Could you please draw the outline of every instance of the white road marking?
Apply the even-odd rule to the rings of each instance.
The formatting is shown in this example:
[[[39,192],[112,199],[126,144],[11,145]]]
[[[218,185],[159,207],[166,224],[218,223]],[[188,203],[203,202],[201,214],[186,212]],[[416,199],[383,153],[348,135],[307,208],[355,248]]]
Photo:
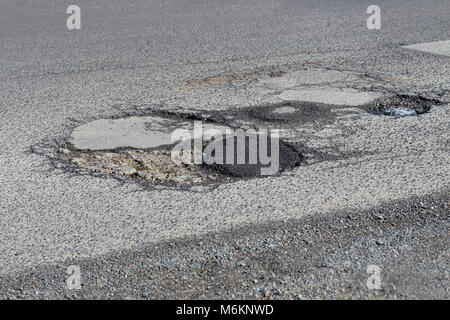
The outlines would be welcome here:
[[[448,56],[450,57],[450,40],[446,40],[448,41],[441,41],[425,43],[414,44],[405,46],[402,47],[404,48],[411,49],[421,51],[437,54],[441,55]]]

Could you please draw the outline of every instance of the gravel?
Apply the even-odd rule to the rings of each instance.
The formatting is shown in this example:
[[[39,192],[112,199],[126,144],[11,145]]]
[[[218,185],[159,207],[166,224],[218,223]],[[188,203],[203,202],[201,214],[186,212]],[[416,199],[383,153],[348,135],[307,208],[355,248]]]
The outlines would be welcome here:
[[[103,151],[83,152],[77,151],[71,152],[61,148],[60,152],[63,158],[77,165],[78,167],[87,169],[92,172],[110,175],[118,175],[128,177],[141,182],[147,182],[155,184],[169,184],[190,185],[211,182],[216,182],[225,178],[222,175],[208,170],[200,166],[186,164],[182,163],[178,164],[172,160],[170,150],[153,150],[119,149],[115,151]]]
[[[382,205],[372,210],[357,212],[339,212],[334,215],[320,215],[303,219],[247,226],[220,233],[211,233],[202,237],[183,238],[107,255],[92,259],[64,261],[55,265],[43,265],[0,278],[0,299],[244,299],[449,299],[449,269],[450,255],[449,246],[450,198],[447,192]],[[68,265],[80,265],[82,290],[67,290],[65,284]],[[377,265],[381,270],[381,286],[379,290],[367,288],[366,282],[370,274],[366,273],[368,265]]]

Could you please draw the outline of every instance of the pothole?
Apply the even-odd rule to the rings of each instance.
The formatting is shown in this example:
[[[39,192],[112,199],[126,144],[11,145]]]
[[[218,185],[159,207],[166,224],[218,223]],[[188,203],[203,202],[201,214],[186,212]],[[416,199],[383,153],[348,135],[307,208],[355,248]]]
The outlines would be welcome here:
[[[300,165],[303,157],[293,146],[282,141],[267,135],[242,133],[243,134],[217,141],[213,141],[209,144],[209,148],[220,149],[222,152],[218,156],[217,152],[211,152],[210,157],[216,157],[216,159],[222,161],[216,161],[210,165],[206,164],[206,167],[218,172],[226,176],[241,178],[246,178],[273,175],[296,167]],[[204,151],[208,151],[205,147]]]
[[[301,154],[292,146],[275,137],[268,130],[242,129],[235,129],[222,124],[188,120],[184,117],[174,117],[145,116],[116,119],[105,119],[92,121],[75,129],[67,144],[59,149],[60,158],[75,171],[86,171],[94,175],[110,175],[148,184],[156,184],[188,186],[232,181],[237,179],[259,177],[276,174],[300,165],[302,158]]]
[[[389,97],[375,101],[374,103],[366,107],[367,111],[373,114],[380,115],[384,115],[398,117],[414,116],[422,114],[429,112],[431,108],[435,105],[439,104],[439,102],[426,99],[422,97],[402,95],[398,95],[393,97]]]

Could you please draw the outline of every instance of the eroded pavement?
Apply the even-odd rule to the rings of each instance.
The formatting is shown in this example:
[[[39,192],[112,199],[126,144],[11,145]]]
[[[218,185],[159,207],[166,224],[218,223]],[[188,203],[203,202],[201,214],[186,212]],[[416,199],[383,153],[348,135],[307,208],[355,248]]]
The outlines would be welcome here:
[[[434,89],[410,90],[411,79],[323,66],[307,62],[300,64],[286,64],[270,67],[254,67],[243,73],[209,71],[210,76],[152,86],[147,89],[133,90],[128,102],[123,102],[124,89],[108,95],[110,108],[97,104],[67,102],[65,110],[50,117],[40,114],[38,106],[25,116],[28,120],[13,124],[4,122],[4,134],[26,142],[18,149],[8,144],[2,151],[2,167],[4,171],[2,211],[15,213],[2,216],[1,224],[2,262],[2,271],[7,273],[33,265],[73,258],[91,257],[113,251],[131,249],[148,243],[224,230],[237,226],[274,221],[297,219],[312,215],[331,215],[349,210],[361,210],[413,196],[445,191],[448,187],[448,127],[449,89],[443,84]],[[194,121],[201,121],[209,125],[242,128],[260,127],[280,130],[282,141],[293,148],[301,160],[275,176],[231,178],[215,171],[209,172],[197,167],[179,169],[169,163],[167,150],[169,133],[180,127],[192,127]],[[80,85],[67,99],[84,89],[82,76],[71,75],[74,84]],[[10,111],[5,110],[3,119],[8,119]],[[60,86],[50,80],[49,88]],[[65,102],[56,98],[58,106]],[[25,181],[40,181],[31,185]]]
[[[449,110],[450,104],[449,1],[377,0],[382,16],[381,30],[367,29],[367,5],[364,1],[250,0],[228,1],[108,1],[80,0],[82,30],[68,30],[65,23],[67,3],[46,0],[1,2],[0,23],[0,298],[314,298],[448,298],[449,264]],[[246,130],[253,127],[280,131],[280,173],[260,177],[260,167],[181,165],[172,162],[170,134],[177,129],[189,130],[197,121],[210,128]],[[68,266],[77,265],[81,267],[82,290],[69,290],[66,285]],[[382,290],[369,290],[366,285],[368,265],[381,267]]]
[[[214,187],[223,182],[236,181],[230,178],[220,177],[224,172],[216,172],[202,165],[176,164],[171,158],[171,151],[176,144],[170,137],[177,130],[194,130],[194,123],[200,124],[203,130],[214,129],[224,132],[227,128],[246,130],[278,130],[281,142],[285,147],[280,149],[280,159],[294,157],[278,170],[277,177],[284,172],[292,176],[302,175],[316,165],[341,167],[378,161],[407,162],[413,167],[417,157],[431,156],[443,165],[443,174],[448,173],[445,161],[447,151],[448,111],[440,94],[431,96],[400,93],[387,89],[383,84],[361,73],[313,67],[297,67],[293,66],[241,75],[219,76],[185,82],[180,86],[187,86],[186,96],[190,96],[190,91],[215,90],[215,94],[226,93],[230,87],[237,87],[243,90],[259,90],[276,101],[247,106],[230,106],[222,110],[194,110],[180,108],[168,111],[164,105],[157,107],[139,107],[124,116],[93,120],[74,128],[72,133],[57,149],[58,155],[51,157],[56,164],[74,173],[88,173],[104,177],[124,178],[127,182],[150,182],[144,185],[162,185],[176,187],[182,185],[203,185],[207,182],[215,182]],[[212,137],[202,137],[209,142]],[[261,183],[256,180],[248,183]],[[394,195],[401,191],[395,189]],[[257,174],[251,176],[258,178]]]

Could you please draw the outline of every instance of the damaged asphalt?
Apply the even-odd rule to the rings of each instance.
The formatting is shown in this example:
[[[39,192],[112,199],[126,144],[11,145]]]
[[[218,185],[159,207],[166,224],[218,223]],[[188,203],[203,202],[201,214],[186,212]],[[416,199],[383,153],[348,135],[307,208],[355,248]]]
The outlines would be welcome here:
[[[49,6],[46,0],[33,1],[33,18],[17,6],[6,5],[0,13],[2,35],[7,45],[1,52],[0,147],[0,297],[5,298],[258,298],[448,298],[448,239],[450,59],[446,56],[404,49],[403,45],[449,39],[448,1],[434,0],[432,4],[406,1],[381,1],[386,21],[380,31],[370,32],[365,28],[365,3],[356,4],[300,1],[279,6],[279,1],[242,1],[234,5],[218,2],[186,4],[168,0],[162,5],[152,1],[134,6],[119,2],[106,9],[95,2],[80,1],[87,28],[71,34],[61,23],[64,4]],[[256,123],[281,130],[285,142],[297,147],[302,157],[301,165],[276,176],[262,179],[242,179],[210,189],[176,190],[156,186],[150,189],[134,183],[67,170],[57,152],[77,128],[97,120],[149,115],[149,111],[183,115],[187,118],[211,118],[236,128],[252,128]],[[373,114],[359,104],[330,106],[328,99],[341,90],[369,104],[385,97],[406,95],[434,102],[431,107],[418,101],[418,115],[401,117]],[[385,286],[381,291],[370,291],[365,286],[367,264],[380,265]],[[76,292],[66,290],[67,266],[75,264],[81,267],[83,289]],[[329,93],[327,99],[304,113],[299,91],[314,99],[322,89]],[[271,106],[256,112],[258,106]]]

